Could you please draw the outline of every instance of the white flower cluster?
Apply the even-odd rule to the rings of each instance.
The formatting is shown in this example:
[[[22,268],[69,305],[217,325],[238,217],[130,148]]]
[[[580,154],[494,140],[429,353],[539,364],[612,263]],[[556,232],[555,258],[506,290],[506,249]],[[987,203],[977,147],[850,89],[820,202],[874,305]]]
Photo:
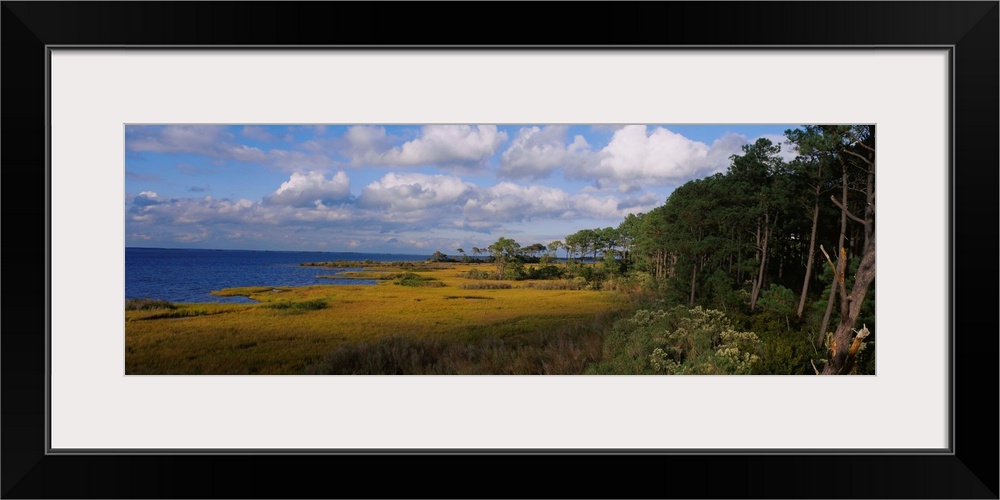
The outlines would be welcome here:
[[[716,350],[716,354],[731,363],[737,373],[748,373],[753,364],[761,359],[755,352],[762,346],[759,338],[754,332],[738,332],[730,329],[722,332],[720,335],[720,344]]]
[[[670,374],[676,374],[681,366],[674,360],[669,358],[666,352],[662,348],[656,347],[650,356],[650,362],[655,371]]]
[[[644,309],[636,312],[630,320],[638,326],[648,326],[663,318],[668,313],[663,310],[648,310]]]

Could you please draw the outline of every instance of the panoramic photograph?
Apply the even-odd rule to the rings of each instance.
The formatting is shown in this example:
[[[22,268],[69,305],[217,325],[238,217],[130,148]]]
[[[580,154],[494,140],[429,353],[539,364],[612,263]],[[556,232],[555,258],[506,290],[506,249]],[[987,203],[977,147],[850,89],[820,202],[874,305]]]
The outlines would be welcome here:
[[[125,124],[124,370],[127,375],[870,375],[876,374],[875,268],[875,126],[778,124],[346,124]]]

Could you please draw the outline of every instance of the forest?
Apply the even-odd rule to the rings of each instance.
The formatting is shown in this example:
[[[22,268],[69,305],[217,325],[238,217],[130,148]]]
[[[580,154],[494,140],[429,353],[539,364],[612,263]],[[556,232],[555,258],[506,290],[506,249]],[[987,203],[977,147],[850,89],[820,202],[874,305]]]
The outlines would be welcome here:
[[[591,289],[608,289],[630,294],[636,307],[604,335],[605,356],[588,371],[595,373],[875,374],[875,133],[874,126],[819,125],[785,131],[787,142],[795,146],[799,155],[791,162],[781,160],[780,147],[764,137],[742,147],[742,154],[732,156],[728,171],[679,185],[662,205],[646,213],[630,214],[617,226],[579,230],[560,241],[524,246],[504,236],[486,249],[474,248],[472,258],[458,248],[464,262],[477,261],[480,253],[493,265],[492,272],[477,271],[478,277],[510,280],[569,279]],[[440,251],[435,260],[449,260]]]

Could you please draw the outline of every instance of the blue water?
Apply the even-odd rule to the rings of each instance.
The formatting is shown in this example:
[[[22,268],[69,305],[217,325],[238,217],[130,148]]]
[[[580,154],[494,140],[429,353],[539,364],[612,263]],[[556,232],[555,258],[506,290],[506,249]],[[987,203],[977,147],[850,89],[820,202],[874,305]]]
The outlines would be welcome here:
[[[383,261],[422,261],[430,257],[417,255],[322,252],[291,252],[269,251],[135,248],[125,248],[125,298],[148,298],[179,302],[254,302],[244,297],[221,297],[210,295],[211,291],[229,287],[270,286],[278,287],[289,286],[324,285],[333,286],[344,285],[375,284],[374,280],[336,279],[320,279],[317,275],[335,275],[340,271],[357,269],[342,269],[299,266],[304,262],[320,262],[341,260],[360,261],[366,260]]]

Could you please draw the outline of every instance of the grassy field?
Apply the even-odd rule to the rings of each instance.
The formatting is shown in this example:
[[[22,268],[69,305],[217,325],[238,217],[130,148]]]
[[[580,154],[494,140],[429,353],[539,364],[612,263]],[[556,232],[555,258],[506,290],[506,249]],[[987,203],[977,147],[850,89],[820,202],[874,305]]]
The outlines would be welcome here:
[[[477,281],[463,276],[470,269],[491,269],[483,264],[454,264],[421,270],[375,268],[354,274],[356,278],[379,279],[377,285],[341,285],[288,288],[256,287],[215,291],[216,295],[249,297],[260,302],[256,304],[170,304],[148,301],[125,306],[126,374],[281,374],[332,373],[582,373],[585,365],[600,356],[600,335],[617,311],[627,306],[618,294],[522,281]],[[317,274],[332,274],[326,269],[317,269]]]

